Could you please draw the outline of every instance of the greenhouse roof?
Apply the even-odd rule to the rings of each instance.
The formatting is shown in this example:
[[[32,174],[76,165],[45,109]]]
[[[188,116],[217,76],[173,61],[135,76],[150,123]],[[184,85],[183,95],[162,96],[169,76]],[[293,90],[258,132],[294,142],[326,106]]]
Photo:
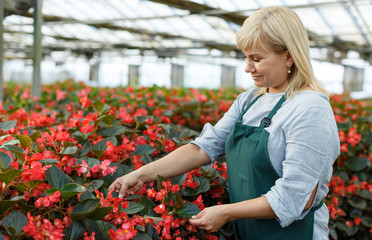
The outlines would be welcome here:
[[[45,52],[68,49],[72,52],[90,54],[99,51],[125,49],[154,50],[158,56],[175,56],[181,54],[190,54],[192,50],[198,49],[207,50],[216,49],[229,56],[233,57],[239,54],[235,46],[235,35],[245,18],[261,7],[272,5],[282,5],[291,8],[298,14],[308,31],[311,47],[326,50],[324,61],[338,62],[351,51],[359,53],[359,57],[372,63],[372,19],[369,15],[372,11],[372,0],[269,0],[265,1],[251,0],[62,0],[43,0],[42,6],[43,22],[43,48]],[[29,7],[25,7],[29,1],[25,0],[14,1],[6,1],[6,8],[11,8],[10,3],[16,8],[24,7],[15,14],[8,13],[4,20],[4,51],[21,51],[30,53],[33,41],[33,9],[29,2]]]

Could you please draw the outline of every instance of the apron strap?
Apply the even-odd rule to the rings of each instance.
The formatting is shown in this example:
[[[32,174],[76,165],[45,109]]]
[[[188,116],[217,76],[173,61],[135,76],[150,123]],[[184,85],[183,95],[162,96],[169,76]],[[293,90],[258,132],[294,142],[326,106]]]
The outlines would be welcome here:
[[[262,119],[260,125],[261,129],[262,127],[264,128],[268,127],[270,125],[272,117],[273,117],[281,106],[285,101],[286,99],[284,94],[281,98],[271,111],[268,115],[268,116]]]
[[[244,109],[238,120],[239,121],[241,122],[243,117],[243,116],[254,103],[262,96],[262,94],[258,96],[245,108],[247,109]]]
[[[319,209],[323,206],[323,201],[322,201],[317,205],[312,207],[312,209],[314,212]]]

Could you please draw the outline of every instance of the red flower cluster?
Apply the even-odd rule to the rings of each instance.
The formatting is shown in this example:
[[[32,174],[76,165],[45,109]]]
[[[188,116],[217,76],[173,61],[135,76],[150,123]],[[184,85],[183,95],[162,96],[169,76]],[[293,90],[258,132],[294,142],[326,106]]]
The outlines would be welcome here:
[[[53,204],[58,202],[61,196],[61,192],[59,191],[57,191],[52,194],[52,195],[39,198],[34,203],[37,208],[45,207],[49,207],[53,205]]]
[[[28,235],[32,236],[34,238],[32,239],[49,240],[62,240],[64,235],[63,230],[64,228],[68,226],[71,222],[68,217],[65,217],[63,221],[59,219],[55,219],[53,224],[48,219],[44,218],[43,218],[39,215],[34,217],[29,213],[27,213],[27,217],[28,221],[27,223],[28,224],[23,227],[23,231]]]

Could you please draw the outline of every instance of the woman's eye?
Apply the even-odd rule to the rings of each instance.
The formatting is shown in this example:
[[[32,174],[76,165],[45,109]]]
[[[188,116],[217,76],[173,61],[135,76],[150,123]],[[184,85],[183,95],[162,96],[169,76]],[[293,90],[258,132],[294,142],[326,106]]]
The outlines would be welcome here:
[[[254,62],[260,62],[260,59],[253,59]]]

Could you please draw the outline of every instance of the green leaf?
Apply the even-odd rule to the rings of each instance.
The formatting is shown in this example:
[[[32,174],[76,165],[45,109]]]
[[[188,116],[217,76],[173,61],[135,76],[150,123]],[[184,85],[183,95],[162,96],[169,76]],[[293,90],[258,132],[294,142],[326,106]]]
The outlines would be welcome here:
[[[32,139],[35,143],[40,136],[41,138],[41,133],[38,131],[36,131],[34,132],[30,135],[31,140]]]
[[[98,226],[103,233],[108,234],[109,230],[112,229],[115,231],[117,230],[117,228],[111,224],[107,222],[101,220],[97,220],[96,222]]]
[[[69,183],[72,183],[72,179],[57,167],[58,166],[53,165],[45,171],[45,174],[48,182],[52,188],[55,188],[62,189],[62,187]]]
[[[349,157],[345,162],[345,166],[351,170],[356,172],[361,171],[367,167],[368,159],[364,157]]]
[[[177,206],[182,204],[183,200],[181,194],[179,192],[175,192],[174,196],[175,194],[175,205]]]
[[[152,238],[146,233],[137,231],[136,235],[133,237],[133,240],[152,240]]]
[[[90,151],[92,147],[92,145],[90,141],[88,140],[83,140],[81,143],[82,148],[79,153],[80,158],[81,157],[87,155]]]
[[[103,138],[108,137],[109,137],[122,134],[122,133],[126,128],[123,126],[115,126],[113,127],[101,128],[96,131],[97,135],[99,135],[103,137]]]
[[[0,215],[1,217],[13,206],[17,203],[17,201],[7,200],[0,200]]]
[[[77,195],[79,193],[86,191],[86,188],[82,186],[75,183],[70,183],[65,185],[64,185],[61,190],[61,193],[62,195],[66,200],[72,197]]]
[[[99,159],[100,159],[104,152],[107,148],[107,145],[106,145],[109,141],[113,143],[112,144],[116,146],[117,144],[117,139],[114,137],[109,137],[102,140],[93,146],[91,150],[97,157]]]
[[[64,148],[70,147],[71,146],[75,146],[76,143],[68,141],[63,141],[62,144]]]
[[[83,133],[79,131],[76,131],[71,135],[74,139],[79,140],[83,140],[84,138],[84,137]]]
[[[209,181],[213,180],[217,177],[221,177],[221,175],[218,170],[212,167],[208,166],[202,166],[201,168],[200,166],[200,171],[202,172],[204,177],[206,177]]]
[[[62,154],[63,155],[72,155],[76,154],[79,150],[80,149],[76,146],[70,146],[66,148],[62,151],[61,155]]]
[[[337,176],[341,178],[345,183],[348,183],[350,180],[350,178],[348,174],[344,171],[339,171],[335,170],[333,174],[333,176],[337,177],[335,176]]]
[[[100,101],[95,101],[93,104],[93,106],[97,111],[98,112],[100,113],[104,106],[104,103]]]
[[[6,216],[4,218],[2,221],[2,226],[7,230],[10,235],[16,235],[22,232],[23,226],[25,226],[27,223],[27,219],[25,215],[20,212],[16,210],[15,210],[11,212]],[[9,228],[14,229],[14,233],[13,231],[11,232],[8,231]]]
[[[339,130],[349,130],[352,126],[352,122],[350,121],[346,121],[348,122],[339,122],[338,121],[337,126]]]
[[[18,144],[20,144],[20,141],[18,140],[10,140],[6,142],[1,146],[10,146]]]
[[[372,224],[372,218],[370,217],[362,217],[361,220],[362,220],[362,224],[367,227],[370,228]]]
[[[107,125],[111,125],[116,118],[114,115],[103,115],[97,118],[97,123],[101,122],[101,121]]]
[[[43,183],[43,181],[37,180],[32,180],[28,181],[22,184],[25,184],[23,185],[30,189],[30,191],[28,192],[30,192],[36,187]]]
[[[56,188],[53,188],[49,189],[45,191],[46,195],[50,196],[51,195],[58,191],[62,191],[61,190]]]
[[[140,160],[146,164],[148,164],[154,161],[152,159],[148,154],[144,154],[141,158]]]
[[[77,239],[81,239],[83,236],[86,229],[84,224],[80,221],[74,221],[65,229],[64,229],[63,233],[65,234],[64,239],[71,240]]]
[[[23,171],[18,170],[10,168],[6,171],[0,174],[0,180],[3,181],[6,185],[13,181],[15,178],[21,175]]]
[[[86,218],[82,220],[82,221],[86,227],[89,233],[90,232],[95,232],[95,238],[101,240],[110,240],[106,234],[106,233],[102,231],[98,224],[99,221],[96,221],[89,219]]]
[[[94,181],[93,179],[91,183],[93,184],[91,186],[95,189],[99,189],[104,183],[104,181],[99,179],[95,179]]]
[[[97,165],[100,165],[101,163],[102,162],[95,158],[85,157],[81,157],[76,160],[76,165],[81,164],[82,164],[83,159],[90,168],[91,168]]]
[[[19,140],[22,146],[27,148],[31,149],[31,143],[32,139],[30,137],[22,135],[16,135],[15,137]]]
[[[91,192],[87,191],[86,191],[81,194],[79,199],[81,200],[79,201],[82,201],[86,199],[97,199]]]
[[[182,130],[181,128],[180,135],[179,133],[178,138],[183,140],[183,139],[191,137],[197,137],[201,134],[200,133],[194,130],[189,129],[185,128],[183,128]]]
[[[101,220],[108,214],[113,210],[113,207],[98,207],[100,208],[96,208],[92,213],[85,217],[93,220]]]
[[[362,190],[357,193],[357,195],[363,197],[365,199],[371,200],[372,202],[372,195],[370,191],[365,189]]]
[[[167,178],[163,177],[164,176],[157,175],[157,189],[159,192],[162,188],[163,190],[162,182],[167,182]]]
[[[38,162],[40,162],[44,164],[45,165],[59,164],[60,162],[58,160],[54,159],[43,159]]]
[[[145,207],[144,208],[140,213],[140,215],[144,216],[145,215],[155,217],[161,216],[160,215],[156,213],[153,209],[157,206],[153,201],[148,198],[144,196],[142,196],[139,201],[139,205],[140,204]]]
[[[330,228],[329,233],[332,238],[332,239],[337,240],[338,240],[337,235],[337,233],[335,229],[331,229]]]
[[[231,222],[229,222],[223,226],[220,230],[223,235],[228,236],[232,236],[234,233],[234,226],[233,222],[229,221]]]
[[[358,227],[354,225],[350,227],[346,226],[345,222],[343,221],[339,221],[336,223],[336,227],[341,230],[345,232],[348,235],[346,236],[351,236],[355,234],[358,230]]]
[[[181,194],[184,196],[194,196],[199,194],[205,192],[209,191],[210,187],[210,183],[208,179],[204,177],[197,177],[196,180],[198,184],[198,186],[194,189],[188,187],[184,188],[182,186],[181,190]],[[184,175],[181,180],[182,182],[180,185],[181,187],[186,178],[186,175]]]
[[[350,217],[354,219],[356,217],[361,217],[362,215],[362,211],[358,209],[356,209],[356,208],[352,210],[349,214]]]
[[[23,149],[17,146],[9,145],[7,145],[6,148],[12,152],[15,156],[15,157],[23,162],[24,160],[24,155],[22,155],[26,152]]]
[[[365,209],[367,206],[367,201],[364,199],[358,196],[351,196],[353,197],[349,200],[347,201],[354,207],[360,209]]]
[[[91,184],[87,186],[87,190],[90,192],[92,192],[96,189],[98,189],[104,184],[104,180],[96,179],[94,180],[93,180],[89,183],[87,184]]]
[[[105,151],[99,150],[97,150],[92,148],[91,150],[94,155],[99,159],[103,156],[104,152]]]
[[[189,218],[193,216],[198,214],[200,211],[200,210],[194,203],[190,202],[183,203],[180,207],[175,209],[176,213],[182,217]]]
[[[86,199],[75,205],[71,213],[71,220],[74,221],[80,220],[91,214],[93,212],[100,206],[100,199]]]
[[[198,177],[199,183],[198,188],[197,186],[198,194],[206,192],[210,190],[210,181],[206,178],[202,176],[203,177]]]
[[[7,153],[0,151],[0,168],[3,170],[5,170],[9,168],[11,163],[13,160]]]
[[[149,155],[153,153],[153,152],[157,149],[149,145],[147,145],[143,144],[145,145],[141,145],[137,147],[136,146],[136,151],[134,155],[137,155],[142,156],[146,154]]]
[[[159,239],[159,235],[157,231],[151,224],[146,224],[145,229],[145,231],[144,232],[149,235],[150,239]],[[134,239],[136,238],[135,236]]]
[[[126,208],[121,210],[127,213],[128,214],[133,214],[137,213],[141,211],[145,208],[144,206],[138,203],[129,201],[129,206]]]
[[[13,128],[17,125],[17,121],[16,120],[12,121],[0,122],[0,129],[4,131],[5,132]]]
[[[33,211],[37,209],[35,206],[31,205],[30,205],[23,200],[24,201],[18,201],[17,204],[24,212],[29,212]]]
[[[116,119],[115,115],[106,115],[102,118],[102,122],[103,122],[107,125],[111,125],[114,121]]]
[[[4,135],[0,136],[0,141],[10,136],[13,136],[8,134],[6,135]]]
[[[134,195],[130,195],[124,198],[125,199],[128,201],[135,200],[140,198],[140,196],[136,194],[132,194]],[[112,194],[116,193],[118,196],[118,192],[112,192],[114,193]]]

